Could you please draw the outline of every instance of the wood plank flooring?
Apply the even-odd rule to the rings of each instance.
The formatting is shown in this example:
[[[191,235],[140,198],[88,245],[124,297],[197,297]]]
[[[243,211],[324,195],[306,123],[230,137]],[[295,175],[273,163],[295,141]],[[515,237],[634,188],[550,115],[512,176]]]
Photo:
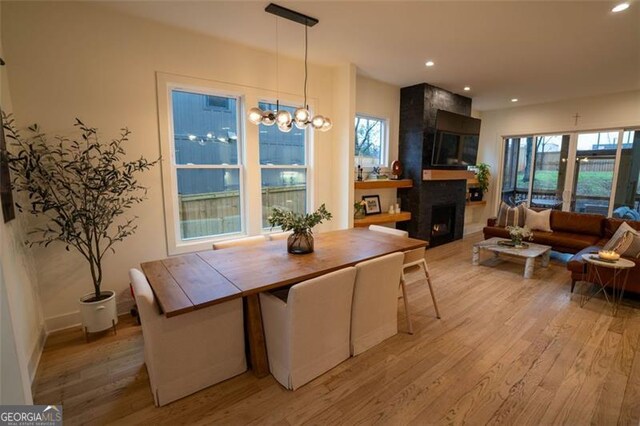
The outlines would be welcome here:
[[[36,404],[63,403],[65,424],[328,424],[499,424],[638,425],[640,418],[640,308],[638,302],[627,302],[613,318],[603,299],[595,299],[580,309],[579,294],[570,295],[570,276],[564,265],[553,260],[548,270],[537,266],[533,280],[522,279],[524,264],[485,257],[481,266],[471,266],[471,245],[480,235],[428,250],[427,257],[443,319],[437,321],[425,279],[416,272],[408,275],[415,334],[407,335],[403,307],[399,299],[399,324],[401,333],[370,350],[347,361],[293,393],[284,389],[271,376],[259,379],[249,372],[161,408],[154,407],[144,363],[141,330],[131,318],[122,317],[116,337],[108,333],[85,344],[80,330],[70,330],[50,335],[33,385]]]

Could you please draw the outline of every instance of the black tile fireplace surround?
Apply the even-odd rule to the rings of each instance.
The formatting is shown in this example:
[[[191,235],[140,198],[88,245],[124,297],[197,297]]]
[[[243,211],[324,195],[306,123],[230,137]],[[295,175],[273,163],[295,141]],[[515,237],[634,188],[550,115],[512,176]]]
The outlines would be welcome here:
[[[422,170],[435,168],[430,163],[433,146],[437,113],[439,109],[463,115],[470,116],[472,103],[471,99],[422,82],[422,84],[401,88],[399,135],[399,157],[405,168],[403,177],[413,179],[414,187],[399,191],[402,209],[411,212],[412,217],[410,221],[398,223],[398,227],[408,231],[411,237],[429,240],[431,247],[462,238],[464,231],[464,223],[467,189],[465,180],[423,180]],[[451,235],[445,237],[438,235],[432,239],[433,221],[433,206],[455,205],[455,209],[450,213],[451,224],[447,223],[448,227],[452,229]]]
[[[402,207],[418,214],[412,214],[412,221],[398,223],[399,227],[409,232],[411,237],[428,240],[432,247],[463,238],[464,229],[464,220],[467,188],[465,180],[438,180],[434,181],[422,181],[419,189],[420,193],[405,191],[401,196]],[[436,217],[434,222],[434,210],[445,206],[450,207],[450,221],[448,226],[452,232],[445,237],[439,235],[432,238],[433,225],[444,223],[441,218]]]

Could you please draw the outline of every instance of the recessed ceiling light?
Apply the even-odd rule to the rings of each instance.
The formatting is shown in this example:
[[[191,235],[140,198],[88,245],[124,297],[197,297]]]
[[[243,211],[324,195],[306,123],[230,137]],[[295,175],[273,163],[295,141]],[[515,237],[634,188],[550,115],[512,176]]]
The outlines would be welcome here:
[[[431,67],[435,65],[435,63],[431,60],[428,61],[424,64],[428,67]]]
[[[468,86],[465,86],[463,90],[465,91],[469,91],[472,89]]]
[[[612,8],[611,11],[615,13],[623,11],[629,8],[629,3],[624,2],[626,3],[621,3]]]
[[[511,102],[518,102],[518,98],[513,98],[512,97]]]

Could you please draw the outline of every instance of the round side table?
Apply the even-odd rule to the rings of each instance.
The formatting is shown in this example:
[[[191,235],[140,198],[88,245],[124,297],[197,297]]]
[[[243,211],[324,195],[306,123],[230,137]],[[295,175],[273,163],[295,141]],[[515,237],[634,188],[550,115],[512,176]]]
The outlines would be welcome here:
[[[596,254],[583,254],[582,258],[587,264],[587,281],[593,284],[592,287],[597,284],[601,287],[595,291],[587,289],[582,295],[581,308],[594,296],[602,291],[607,302],[612,308],[612,315],[616,315],[623,296],[630,269],[635,267],[635,263],[627,259],[621,258],[614,262],[607,262],[598,259]],[[613,276],[606,283],[602,278],[600,274],[599,268],[605,268],[612,269]],[[612,291],[612,296],[610,300],[606,290],[606,286],[610,286]]]

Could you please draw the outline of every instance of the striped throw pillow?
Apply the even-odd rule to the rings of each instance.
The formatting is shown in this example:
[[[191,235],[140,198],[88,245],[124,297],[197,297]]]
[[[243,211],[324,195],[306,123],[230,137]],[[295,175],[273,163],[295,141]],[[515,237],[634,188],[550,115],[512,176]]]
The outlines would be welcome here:
[[[515,207],[511,207],[504,202],[502,202],[498,213],[497,226],[501,227],[512,226],[518,226],[522,227],[525,225],[526,207],[523,203]]]
[[[634,258],[640,258],[640,235],[637,233],[627,232],[628,237],[630,241],[628,248],[623,252],[622,256]]]
[[[609,241],[603,246],[604,250],[612,250],[618,253],[622,256],[636,257],[638,253],[631,254],[633,249],[630,250],[631,246],[634,246],[634,237],[638,237],[638,232],[634,229],[626,222],[622,222]],[[628,250],[630,254],[627,254]]]

